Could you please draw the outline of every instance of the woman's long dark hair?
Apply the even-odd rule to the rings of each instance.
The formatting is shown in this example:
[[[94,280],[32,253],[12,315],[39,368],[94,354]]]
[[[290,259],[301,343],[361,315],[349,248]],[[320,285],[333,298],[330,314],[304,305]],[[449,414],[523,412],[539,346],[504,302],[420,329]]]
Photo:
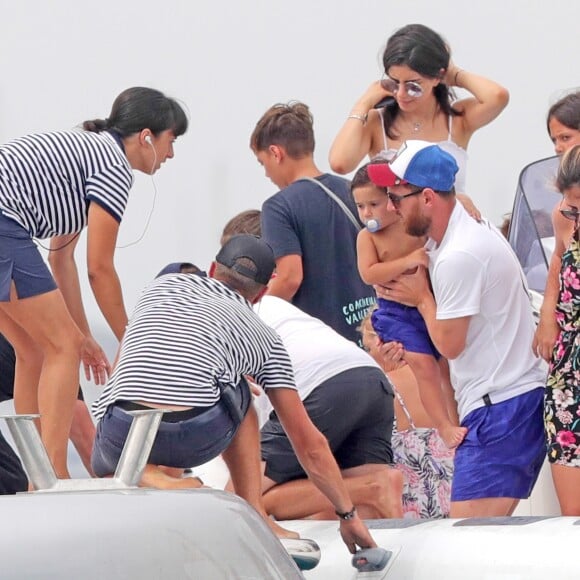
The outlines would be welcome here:
[[[552,118],[554,118],[565,126],[571,129],[580,130],[580,91],[576,91],[565,96],[552,105],[548,112],[546,121],[548,132],[549,134],[550,132],[549,124]]]
[[[176,138],[186,132],[188,125],[188,119],[183,109],[174,99],[167,97],[158,90],[144,87],[134,87],[125,90],[114,101],[110,115],[107,119],[96,119],[84,122],[82,126],[85,131],[98,132],[109,130],[114,131],[123,137],[148,129],[155,135],[167,130],[171,130]]]
[[[410,24],[396,31],[389,39],[383,54],[383,64],[386,75],[392,66],[406,66],[424,76],[432,78],[441,78],[441,70],[446,71],[449,65],[450,57],[449,50],[442,37],[431,29],[421,24]],[[448,86],[441,81],[433,90],[440,110],[448,117],[463,114],[451,106],[452,96]],[[395,98],[388,100],[383,113],[383,121],[386,134],[392,139],[399,137],[392,130],[393,124],[399,112],[399,107]]]

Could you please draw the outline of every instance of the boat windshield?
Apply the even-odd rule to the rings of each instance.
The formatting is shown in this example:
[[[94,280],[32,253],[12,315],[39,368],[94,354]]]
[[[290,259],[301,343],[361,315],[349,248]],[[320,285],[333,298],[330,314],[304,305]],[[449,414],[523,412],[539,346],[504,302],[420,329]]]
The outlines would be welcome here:
[[[549,263],[554,247],[555,240],[551,218],[551,212],[555,205],[561,201],[561,195],[557,190],[554,184],[559,161],[559,157],[555,156],[534,162],[525,167],[520,174],[514,204],[508,236],[509,241],[519,260],[526,276],[530,289],[543,293],[546,285]]]

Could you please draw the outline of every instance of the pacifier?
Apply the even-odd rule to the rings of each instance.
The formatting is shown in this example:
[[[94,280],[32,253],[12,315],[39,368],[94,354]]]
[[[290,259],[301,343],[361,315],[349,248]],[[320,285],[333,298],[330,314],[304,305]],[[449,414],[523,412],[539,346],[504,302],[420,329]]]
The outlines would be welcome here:
[[[365,224],[365,226],[369,232],[373,233],[379,230],[381,226],[381,225],[379,221],[375,219],[369,219]]]

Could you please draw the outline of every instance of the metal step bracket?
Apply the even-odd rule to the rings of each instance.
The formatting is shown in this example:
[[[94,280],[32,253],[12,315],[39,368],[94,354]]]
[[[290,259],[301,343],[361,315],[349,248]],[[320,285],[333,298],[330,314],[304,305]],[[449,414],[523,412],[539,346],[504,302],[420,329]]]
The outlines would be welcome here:
[[[34,422],[40,415],[5,415],[0,417],[5,420],[19,454],[30,483],[36,492],[119,490],[136,488],[141,478],[157,433],[165,409],[128,411],[134,417],[118,464],[114,476],[110,478],[58,479]]]

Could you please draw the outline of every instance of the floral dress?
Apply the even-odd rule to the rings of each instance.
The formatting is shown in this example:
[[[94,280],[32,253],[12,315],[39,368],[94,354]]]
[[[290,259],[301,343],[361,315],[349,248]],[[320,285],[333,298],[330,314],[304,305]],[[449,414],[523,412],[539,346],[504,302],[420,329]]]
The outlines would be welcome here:
[[[560,292],[556,312],[556,317],[560,330],[551,359],[545,397],[545,410],[544,417],[547,439],[549,461],[557,464],[580,467],[580,242],[579,231],[577,228],[570,244],[562,257],[562,266],[560,274]]]
[[[404,431],[393,431],[392,443],[394,467],[403,473],[404,481],[402,499],[404,519],[436,518],[442,518],[449,517],[451,483],[452,483],[454,450],[447,448],[435,428],[416,428],[400,394],[395,387],[395,393],[412,427]]]

